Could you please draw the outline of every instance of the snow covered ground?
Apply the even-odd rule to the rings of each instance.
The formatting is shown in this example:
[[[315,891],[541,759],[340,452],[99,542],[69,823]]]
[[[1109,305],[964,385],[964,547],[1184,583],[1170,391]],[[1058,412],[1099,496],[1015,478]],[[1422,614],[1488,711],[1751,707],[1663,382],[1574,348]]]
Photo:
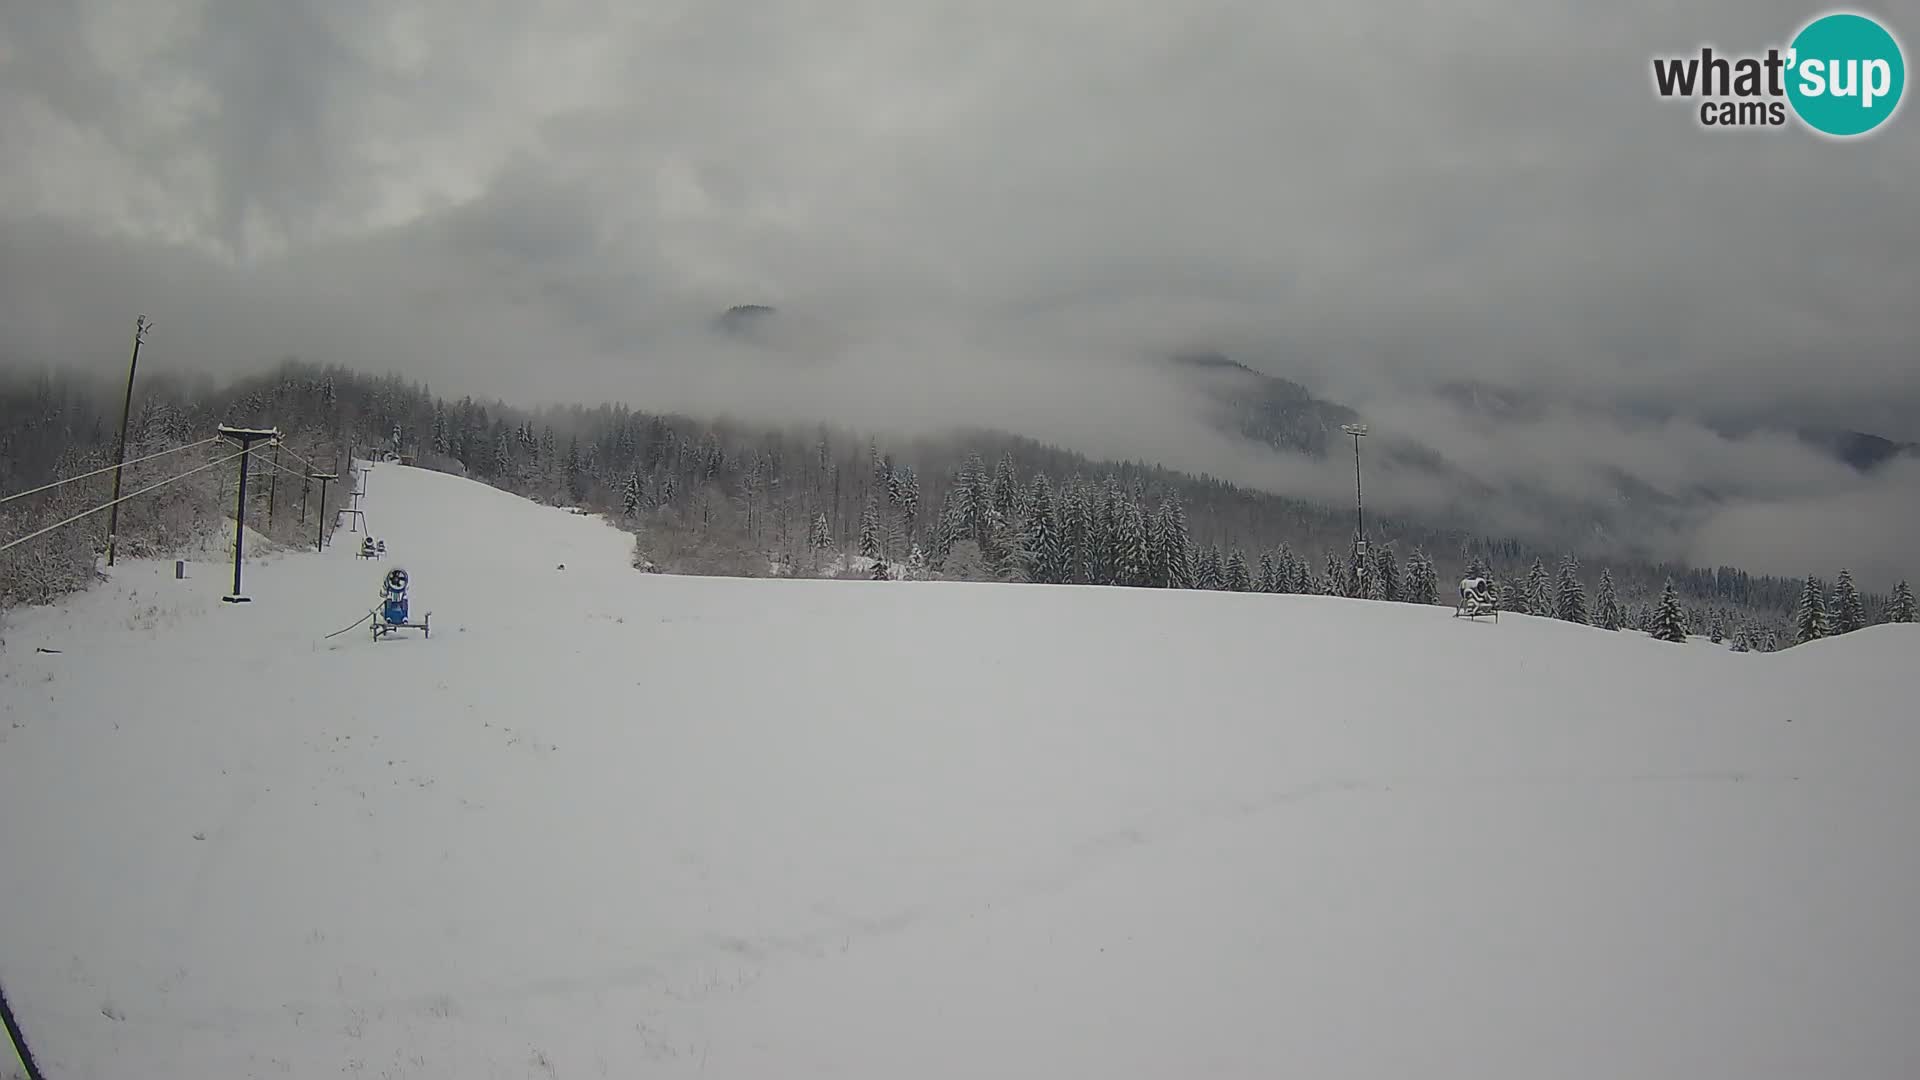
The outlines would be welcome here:
[[[358,561],[346,532],[325,555],[282,553],[246,567],[247,605],[222,605],[222,565],[124,564],[111,582],[56,609],[17,613],[0,660],[0,976],[51,1080],[247,1077],[994,1077],[1689,1078],[1908,1078],[1920,1074],[1920,719],[1913,692],[1920,627],[1882,627],[1775,655],[1741,654],[1515,616],[1473,625],[1438,609],[1308,597],[961,584],[694,579],[634,572],[629,538],[597,519],[536,506],[464,479],[382,464],[363,504],[390,560]],[[434,631],[373,643],[365,627],[324,639],[368,611],[389,566],[406,566]]]

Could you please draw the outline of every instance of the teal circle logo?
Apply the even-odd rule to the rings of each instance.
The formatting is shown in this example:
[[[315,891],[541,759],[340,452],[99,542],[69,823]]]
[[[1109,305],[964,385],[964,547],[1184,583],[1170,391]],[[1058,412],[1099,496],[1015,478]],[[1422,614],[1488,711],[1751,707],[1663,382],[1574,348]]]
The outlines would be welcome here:
[[[1905,79],[1904,59],[1899,45],[1889,30],[1871,18],[1854,13],[1836,13],[1820,17],[1803,28],[1790,43],[1788,99],[1801,120],[1816,131],[1834,137],[1858,136],[1877,128],[1893,115],[1901,100]]]

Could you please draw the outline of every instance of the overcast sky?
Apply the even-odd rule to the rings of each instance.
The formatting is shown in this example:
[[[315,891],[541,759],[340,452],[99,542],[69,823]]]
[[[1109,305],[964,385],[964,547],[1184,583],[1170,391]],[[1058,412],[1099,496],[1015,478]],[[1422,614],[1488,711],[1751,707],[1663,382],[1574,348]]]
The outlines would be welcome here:
[[[1811,557],[1891,564],[1920,545],[1920,488],[1909,471],[1865,483],[1773,444],[1724,444],[1681,420],[1652,429],[1614,423],[1591,407],[1650,402],[1685,416],[1775,412],[1920,439],[1920,117],[1908,106],[1877,136],[1843,145],[1799,131],[1704,133],[1689,106],[1653,97],[1652,55],[1779,46],[1817,9],[1773,0],[1468,5],[995,0],[564,2],[357,0],[64,0],[0,6],[0,354],[72,367],[120,365],[135,312],[158,321],[145,363],[228,372],[287,355],[415,375],[443,391],[905,425],[990,422],[1095,452],[1149,455],[1272,487],[1317,490],[1334,482],[1212,437],[1162,381],[1128,365],[1184,344],[1216,344],[1444,447],[1550,484],[1579,485],[1621,453],[1679,490],[1702,474],[1734,474],[1771,535],[1763,552],[1746,517],[1674,541],[1697,558],[1743,557],[1789,573]],[[1428,383],[1469,377],[1545,391],[1566,404],[1511,430],[1473,430],[1422,396]],[[706,325],[737,302],[779,306],[772,349],[718,345]],[[1833,539],[1833,499],[1868,518],[1872,543]],[[1906,37],[1912,64],[1920,6],[1866,3]]]

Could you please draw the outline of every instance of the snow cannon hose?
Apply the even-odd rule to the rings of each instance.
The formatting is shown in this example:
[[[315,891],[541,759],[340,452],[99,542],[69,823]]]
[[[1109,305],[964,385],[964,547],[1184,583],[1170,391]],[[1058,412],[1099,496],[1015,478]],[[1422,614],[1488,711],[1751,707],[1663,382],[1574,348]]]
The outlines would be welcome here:
[[[324,640],[339,636],[348,632],[363,624],[377,612],[378,607],[371,609],[359,619],[349,626],[336,631],[325,636]]]

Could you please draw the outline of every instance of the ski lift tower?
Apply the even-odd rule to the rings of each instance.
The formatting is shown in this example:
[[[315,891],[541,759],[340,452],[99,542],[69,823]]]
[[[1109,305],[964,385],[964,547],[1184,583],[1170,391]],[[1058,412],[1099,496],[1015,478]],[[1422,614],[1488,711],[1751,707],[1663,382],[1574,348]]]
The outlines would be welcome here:
[[[1354,444],[1356,487],[1356,514],[1357,544],[1356,551],[1363,561],[1362,566],[1367,552],[1367,546],[1361,496],[1360,439],[1367,436],[1369,432],[1366,424],[1350,423],[1342,425],[1342,431],[1353,438]]]
[[[365,524],[365,516],[359,501],[366,493],[366,470],[350,460],[350,475],[351,487],[348,493],[352,503],[338,512],[348,520],[351,533],[359,533],[361,526]]]
[[[250,454],[256,443],[267,442],[276,445],[283,435],[278,429],[252,429],[232,427],[224,424],[217,427],[218,437],[240,447],[242,452],[236,456],[240,462],[235,519],[233,586],[232,593],[221,598],[226,603],[247,603],[250,599],[241,592],[244,537],[246,526],[246,496]]]

